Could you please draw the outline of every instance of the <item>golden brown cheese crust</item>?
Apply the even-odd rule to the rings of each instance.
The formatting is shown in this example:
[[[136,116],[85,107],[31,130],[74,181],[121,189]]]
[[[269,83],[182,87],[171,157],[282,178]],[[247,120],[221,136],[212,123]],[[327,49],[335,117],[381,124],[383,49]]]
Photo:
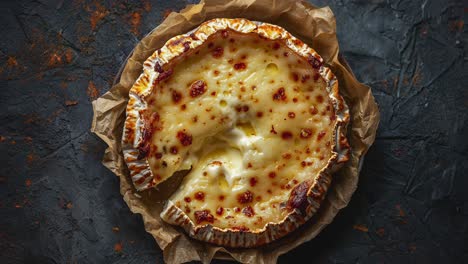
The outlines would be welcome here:
[[[235,127],[240,131],[244,139],[249,137],[251,123],[245,128],[246,120],[254,123],[253,132],[264,138],[274,138],[269,143],[282,145],[281,140],[298,145],[294,153],[278,153],[279,159],[272,161],[278,166],[271,168],[254,166],[243,157],[244,169],[238,176],[228,177],[230,189],[224,194],[220,185],[208,192],[191,186],[210,186],[210,180],[200,180],[202,174],[208,179],[219,179],[219,168],[226,170],[228,162],[219,157],[198,158],[209,164],[203,167],[195,166],[184,182],[179,191],[170,198],[161,216],[167,222],[182,226],[192,237],[215,244],[233,247],[249,247],[261,245],[282,237],[310,218],[319,207],[331,180],[331,173],[348,159],[349,149],[345,135],[349,116],[347,107],[338,92],[338,83],[330,70],[322,65],[322,60],[316,52],[281,28],[270,24],[256,23],[243,19],[216,19],[204,23],[190,34],[178,36],[170,40],[145,62],[143,73],[131,89],[123,138],[124,155],[136,188],[142,190],[152,187],[165,180],[178,170],[188,168],[199,161],[183,158],[192,155],[189,151],[200,150],[206,138],[196,132],[201,123],[213,123],[212,129],[200,131],[214,131],[218,128]],[[277,86],[268,91],[258,88],[266,94],[255,94],[255,88],[247,87],[240,82],[236,87],[228,89],[236,96],[222,97],[214,86],[222,86],[219,80],[231,78],[249,79],[253,67],[260,70],[254,56],[235,57],[229,61],[228,55],[240,55],[235,49],[242,50],[241,46],[229,46],[229,42],[241,42],[245,39],[261,39],[257,46],[267,46],[265,53],[282,54],[290,60],[297,57],[298,63],[293,63],[284,58],[272,58],[274,67],[283,62],[290,64],[305,64],[289,74],[289,83]],[[201,69],[212,72],[212,78],[199,78],[184,80],[182,66],[192,70],[190,60],[199,60],[208,56],[212,59],[220,59],[220,69]],[[255,101],[266,101],[286,105],[296,103],[296,107],[290,107],[283,126],[264,128],[271,123],[265,122],[279,114],[268,116],[272,109],[265,109],[265,104],[256,105]],[[197,106],[206,107],[205,99],[212,101],[220,97],[219,105],[226,104],[238,113],[234,117],[219,107],[207,107],[205,116],[189,116]],[[173,128],[170,124],[178,124],[182,121],[170,117],[174,111],[186,112],[192,123],[187,127]],[[311,127],[297,125],[317,114],[321,117],[313,119],[329,129],[318,130]],[[313,138],[318,151],[312,155],[301,145]],[[311,165],[307,156],[319,155],[322,161],[317,160],[315,170],[300,169]],[[310,82],[313,95],[297,91]],[[296,168],[309,174],[289,176]],[[279,185],[278,190],[275,194],[267,184]],[[239,191],[233,191],[232,181],[238,181]],[[254,174],[264,171],[264,175],[253,176],[247,172],[250,168]],[[237,153],[233,151],[227,157],[235,161]],[[285,173],[278,169],[279,165],[291,169]],[[301,111],[301,102],[307,106],[306,111]],[[264,209],[272,203],[277,209]],[[186,82],[186,87],[179,87],[182,79]],[[300,72],[310,67],[310,74]],[[225,73],[235,75],[218,78]],[[275,197],[283,203],[271,202]],[[277,182],[271,173],[278,174]],[[261,160],[264,164],[272,160]],[[200,67],[210,67],[199,63]],[[163,135],[173,136],[169,139]]]

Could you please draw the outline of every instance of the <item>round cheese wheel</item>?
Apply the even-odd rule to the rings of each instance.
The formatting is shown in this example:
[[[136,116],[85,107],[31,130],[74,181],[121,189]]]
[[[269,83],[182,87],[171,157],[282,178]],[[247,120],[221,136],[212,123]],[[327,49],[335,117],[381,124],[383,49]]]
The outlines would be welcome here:
[[[349,116],[348,109],[339,92],[337,79],[316,52],[282,28],[274,25],[241,19],[215,19],[204,23],[190,33],[172,38],[145,62],[143,73],[131,89],[123,137],[124,155],[136,189],[143,190],[154,187],[179,171],[189,170],[181,184],[167,202],[161,216],[166,222],[183,227],[194,238],[224,246],[237,247],[252,247],[268,243],[289,233],[310,218],[320,206],[331,180],[331,173],[348,160],[349,148],[345,135]]]

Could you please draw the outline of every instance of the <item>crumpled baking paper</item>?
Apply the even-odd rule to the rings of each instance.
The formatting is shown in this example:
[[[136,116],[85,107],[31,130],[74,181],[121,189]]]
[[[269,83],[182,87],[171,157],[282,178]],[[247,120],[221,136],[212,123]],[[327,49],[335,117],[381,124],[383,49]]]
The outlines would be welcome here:
[[[233,259],[243,263],[276,263],[278,257],[314,237],[333,220],[338,211],[346,206],[357,187],[360,168],[364,155],[374,141],[380,117],[377,105],[369,87],[358,82],[346,62],[339,55],[339,50],[336,34],[336,23],[333,13],[328,7],[317,8],[306,2],[290,0],[237,0],[233,1],[215,0],[207,0],[195,5],[190,5],[178,13],[172,13],[157,27],[141,40],[132,53],[116,78],[115,84],[108,92],[93,102],[94,117],[91,130],[108,144],[102,163],[120,178],[120,191],[132,212],[142,214],[146,231],[150,233],[163,251],[165,263],[181,263],[196,260],[208,263],[214,258]],[[162,46],[171,37],[188,32],[207,20],[220,17],[229,18],[246,18],[252,20],[272,23],[281,26],[316,50],[324,58],[325,62],[338,77],[341,93],[350,107],[351,120],[348,132],[348,137],[352,150],[351,160],[333,176],[333,181],[325,200],[318,212],[312,219],[291,234],[275,242],[258,248],[248,249],[229,249],[191,239],[181,229],[164,223],[159,216],[165,201],[177,187],[182,177],[175,176],[155,189],[138,193],[133,187],[121,150],[121,139],[129,90],[142,71],[142,64],[154,51]]]

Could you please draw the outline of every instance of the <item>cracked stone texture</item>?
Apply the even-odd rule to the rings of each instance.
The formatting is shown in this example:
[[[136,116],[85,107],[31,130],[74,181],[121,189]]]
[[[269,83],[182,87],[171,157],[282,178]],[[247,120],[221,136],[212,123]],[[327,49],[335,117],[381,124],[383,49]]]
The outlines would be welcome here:
[[[100,164],[105,144],[89,132],[92,116],[91,101],[109,89],[115,75],[128,54],[141,38],[161,21],[170,10],[179,10],[193,1],[138,1],[36,0],[32,1],[0,1],[0,33],[0,155],[3,165],[0,170],[0,263],[162,263],[163,257],[153,238],[145,232],[141,217],[130,212],[119,193],[118,178]],[[467,1],[425,0],[379,0],[331,1],[319,0],[312,2],[319,6],[329,5],[335,13],[341,50],[359,80],[371,86],[381,111],[382,118],[376,141],[367,156],[362,171],[359,186],[351,202],[317,238],[280,257],[279,263],[457,263],[468,262],[468,178],[465,174],[468,168],[468,75],[467,60],[468,38],[467,29],[468,5]]]

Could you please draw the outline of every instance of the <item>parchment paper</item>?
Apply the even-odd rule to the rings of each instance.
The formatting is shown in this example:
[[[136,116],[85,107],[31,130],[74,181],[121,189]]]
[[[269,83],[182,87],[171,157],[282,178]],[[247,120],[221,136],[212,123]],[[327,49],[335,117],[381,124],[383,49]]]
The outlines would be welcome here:
[[[339,55],[338,43],[336,37],[336,27],[334,15],[328,7],[317,8],[305,2],[290,0],[237,0],[233,1],[215,0],[207,0],[195,5],[190,5],[179,13],[171,13],[164,22],[147,35],[136,47],[122,70],[121,75],[116,77],[115,85],[104,95],[93,102],[94,117],[91,130],[104,140],[108,146],[102,163],[120,178],[120,191],[132,212],[141,214],[144,221],[145,229],[154,237],[163,252],[166,263],[180,263],[196,260],[208,263],[214,258],[231,258],[244,263],[274,263],[280,255],[315,237],[323,228],[331,222],[339,210],[346,206],[357,186],[360,168],[363,156],[374,141],[379,121],[379,112],[369,87],[358,82],[346,62]],[[193,240],[184,234],[182,230],[164,223],[159,217],[164,201],[177,186],[181,177],[174,177],[155,190],[151,190],[137,193],[133,187],[121,151],[121,138],[129,89],[142,71],[142,64],[156,49],[161,47],[170,37],[188,32],[203,22],[216,17],[235,18],[243,18],[272,23],[283,27],[315,49],[338,77],[341,93],[350,107],[351,119],[348,136],[352,150],[351,160],[334,176],[332,185],[318,213],[307,223],[291,234],[269,245],[252,249],[228,249]]]

